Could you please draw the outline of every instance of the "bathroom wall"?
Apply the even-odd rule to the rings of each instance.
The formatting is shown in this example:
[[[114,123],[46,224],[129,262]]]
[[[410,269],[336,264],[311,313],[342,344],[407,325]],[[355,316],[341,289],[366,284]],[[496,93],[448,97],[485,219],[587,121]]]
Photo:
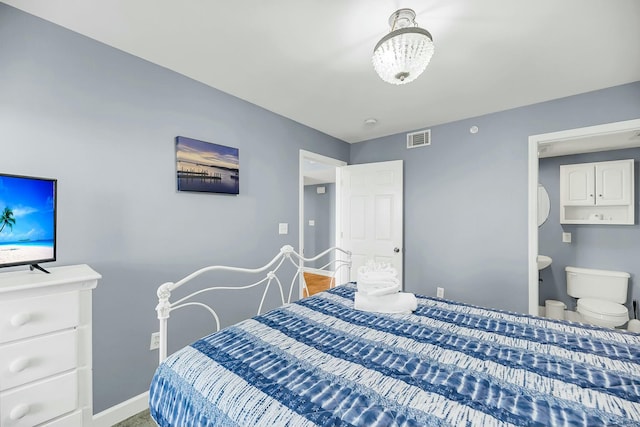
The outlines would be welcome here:
[[[628,149],[539,159],[539,182],[546,188],[550,198],[550,211],[549,218],[539,229],[539,253],[550,256],[553,260],[552,265],[541,271],[540,296],[540,306],[547,298],[565,302],[570,310],[575,310],[575,300],[567,295],[566,289],[565,266],[623,271],[631,274],[628,307],[633,298],[640,299],[640,264],[637,257],[640,252],[640,227],[638,219],[639,210],[640,168],[640,148]],[[559,166],[565,164],[586,163],[634,158],[635,208],[635,225],[560,224],[559,196]],[[562,231],[572,233],[572,243],[562,243]]]

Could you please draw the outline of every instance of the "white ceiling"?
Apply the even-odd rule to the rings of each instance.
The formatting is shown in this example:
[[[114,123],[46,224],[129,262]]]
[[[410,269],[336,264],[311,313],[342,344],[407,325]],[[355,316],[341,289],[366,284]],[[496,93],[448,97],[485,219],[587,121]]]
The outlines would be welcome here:
[[[640,0],[323,0],[237,0],[233,1],[191,0],[6,0],[2,2],[187,76],[347,142],[355,142],[403,132],[640,80]],[[416,10],[418,24],[433,34],[436,51],[429,67],[415,82],[395,87],[380,80],[371,66],[371,52],[377,41],[389,31],[387,17],[403,6]],[[364,125],[367,118],[376,118],[377,125]]]

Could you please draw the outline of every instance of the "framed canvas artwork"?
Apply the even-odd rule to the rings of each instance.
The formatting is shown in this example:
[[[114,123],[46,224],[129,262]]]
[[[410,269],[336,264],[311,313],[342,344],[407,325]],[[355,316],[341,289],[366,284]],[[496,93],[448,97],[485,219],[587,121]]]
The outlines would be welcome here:
[[[176,165],[177,187],[178,191],[233,194],[239,194],[239,149],[202,141],[181,136],[177,136],[176,141]]]

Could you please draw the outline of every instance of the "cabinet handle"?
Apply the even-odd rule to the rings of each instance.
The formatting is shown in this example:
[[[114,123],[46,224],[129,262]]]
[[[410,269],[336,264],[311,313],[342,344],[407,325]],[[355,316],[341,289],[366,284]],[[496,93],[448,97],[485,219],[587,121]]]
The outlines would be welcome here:
[[[597,196],[601,198],[604,196],[601,194],[600,194]]]
[[[11,420],[15,421],[20,419],[24,417],[29,411],[29,405],[25,404],[19,404],[11,410],[9,416]]]
[[[18,313],[11,317],[10,322],[12,326],[17,327],[23,326],[31,320],[31,316],[30,313]]]
[[[9,367],[9,371],[12,373],[18,373],[24,370],[29,364],[29,359],[27,358],[18,358],[11,363]]]

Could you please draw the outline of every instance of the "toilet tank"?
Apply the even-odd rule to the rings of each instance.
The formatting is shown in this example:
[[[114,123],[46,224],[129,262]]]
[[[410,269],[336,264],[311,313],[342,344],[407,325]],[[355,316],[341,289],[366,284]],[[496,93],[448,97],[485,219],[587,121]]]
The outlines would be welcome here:
[[[614,302],[622,304],[626,303],[627,299],[629,273],[623,272],[580,268],[567,266],[565,269],[567,282],[567,291],[569,295],[575,298],[595,298]]]

